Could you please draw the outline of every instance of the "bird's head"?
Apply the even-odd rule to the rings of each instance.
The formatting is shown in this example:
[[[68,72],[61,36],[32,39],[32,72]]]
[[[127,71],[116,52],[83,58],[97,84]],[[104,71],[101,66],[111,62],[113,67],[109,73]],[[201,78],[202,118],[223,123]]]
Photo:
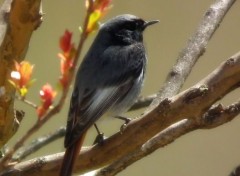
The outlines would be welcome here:
[[[124,15],[120,15],[108,21],[101,26],[99,33],[103,33],[108,36],[108,37],[111,41],[111,44],[122,45],[127,45],[132,44],[136,42],[142,42],[143,38],[142,32],[149,26],[158,22],[160,21],[156,20],[150,21],[145,21],[142,19],[133,15],[125,14]]]

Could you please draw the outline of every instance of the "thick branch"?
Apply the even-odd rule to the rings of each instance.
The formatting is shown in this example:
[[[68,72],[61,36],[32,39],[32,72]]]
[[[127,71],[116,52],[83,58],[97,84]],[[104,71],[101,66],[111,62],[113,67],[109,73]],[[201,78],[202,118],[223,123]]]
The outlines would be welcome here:
[[[199,26],[196,31],[178,57],[176,64],[174,65],[172,69],[169,73],[165,82],[158,94],[157,98],[153,102],[151,106],[153,108],[159,104],[162,100],[168,97],[171,97],[177,94],[180,90],[196,62],[205,51],[206,46],[208,42],[211,38],[226,14],[235,1],[236,0],[217,0],[207,11],[204,16]],[[104,170],[110,170],[115,173],[120,171],[135,161],[144,156],[144,152],[139,148],[133,153],[121,158],[117,163],[118,164],[112,163],[109,167],[109,169],[105,168]],[[144,105],[148,106],[151,100],[147,99],[147,102],[142,101],[140,105]],[[138,107],[144,107],[142,106],[135,106]],[[138,103],[135,104],[138,105]],[[115,167],[115,169],[112,168]]]
[[[236,55],[230,58],[208,76],[191,88],[175,96],[170,99],[166,99],[159,104],[155,109],[143,115],[143,117],[134,120],[129,123],[123,133],[118,133],[105,140],[104,144],[94,146],[82,151],[79,157],[76,166],[75,171],[79,171],[84,172],[102,167],[111,163],[130,153],[139,148],[155,135],[166,129],[171,125],[177,122],[187,118],[194,121],[195,124],[201,128],[203,123],[198,117],[202,117],[211,106],[230,91],[239,86],[240,80],[240,53],[237,53]],[[0,174],[5,176],[14,175],[34,176],[39,175],[39,169],[41,174],[47,176],[52,176],[56,175],[61,163],[63,153],[62,153],[52,155],[35,159],[17,164],[4,173]]]
[[[12,85],[8,81],[13,65],[13,60],[19,61],[23,60],[27,51],[30,39],[33,31],[40,25],[41,21],[41,11],[40,13],[41,0],[5,0],[5,1],[0,10],[0,22],[1,20],[0,29],[0,44],[1,42],[0,51],[0,87],[2,91],[0,95],[0,147],[4,145],[12,136],[16,131],[17,127],[16,129],[11,128],[16,126],[15,121],[13,105],[14,107],[14,98],[15,90]]]
[[[145,156],[150,154],[161,147],[163,147],[170,143],[174,142],[174,140],[187,133],[194,130],[201,128],[205,128],[209,129],[214,128],[230,121],[240,113],[240,99],[239,101],[225,108],[221,105],[216,106],[212,108],[201,118],[201,116],[199,120],[195,119],[184,119],[170,126],[152,138],[144,144],[141,148],[142,153],[134,152],[126,157],[128,162],[123,162],[123,160],[119,160],[110,165],[96,173],[96,176],[112,176],[118,173],[122,170],[129,166],[129,161],[134,162],[140,159]],[[203,123],[197,123],[200,119]]]
[[[184,119],[170,126],[151,139],[151,142],[148,142],[141,147],[141,153],[137,152],[134,152],[124,157],[124,159],[117,160],[117,161],[112,163],[108,166],[104,168],[103,168],[96,172],[95,176],[111,176],[115,175],[126,168],[129,164],[129,162],[133,163],[134,162],[145,156],[147,156],[146,155],[148,151],[150,155],[150,150],[154,149],[153,148],[153,147],[157,146],[152,152],[159,148],[164,146],[172,142],[177,138],[193,129],[196,123],[192,120]]]

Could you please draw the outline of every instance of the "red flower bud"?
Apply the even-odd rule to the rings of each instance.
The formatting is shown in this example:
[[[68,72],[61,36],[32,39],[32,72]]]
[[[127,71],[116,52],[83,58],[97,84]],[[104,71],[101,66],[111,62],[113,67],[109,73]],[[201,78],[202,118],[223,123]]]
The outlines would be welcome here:
[[[40,118],[46,113],[49,108],[53,103],[53,101],[56,95],[56,90],[55,92],[50,84],[45,84],[40,91],[41,104],[37,109],[37,113],[39,118]]]

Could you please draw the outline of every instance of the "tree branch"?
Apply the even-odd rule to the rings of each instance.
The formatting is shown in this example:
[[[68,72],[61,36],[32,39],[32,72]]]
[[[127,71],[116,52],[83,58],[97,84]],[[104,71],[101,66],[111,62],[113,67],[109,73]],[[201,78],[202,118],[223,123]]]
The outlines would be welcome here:
[[[162,100],[168,97],[175,95],[179,92],[188,76],[193,68],[193,67],[197,61],[204,53],[208,42],[211,38],[226,14],[236,0],[226,0],[222,1],[218,0],[213,4],[212,4],[205,14],[203,19],[196,31],[187,44],[187,45],[181,52],[177,59],[177,61],[169,73],[165,81],[158,94],[158,96],[154,94],[146,97],[140,97],[135,103],[130,110],[138,109],[149,106],[154,99],[153,107],[157,105]],[[155,96],[158,97],[159,98],[155,98]]]
[[[77,65],[77,63],[80,57],[81,52],[85,41],[88,36],[88,34],[87,27],[90,16],[91,12],[92,14],[92,9],[91,4],[90,4],[86,14],[81,35],[80,34],[80,39],[76,50],[76,54],[75,56],[72,64],[73,66],[70,71],[69,82],[62,92],[62,94],[59,101],[56,106],[55,106],[46,114],[40,119],[38,119],[34,125],[29,129],[26,132],[15,144],[5,155],[0,162],[0,168],[3,167],[8,167],[13,155],[24,143],[28,138],[42,127],[47,121],[61,110],[64,104],[72,81],[74,77],[74,75]],[[93,1],[88,1],[91,2]]]
[[[129,110],[130,111],[146,107],[150,105],[153,100],[157,97],[157,94],[153,94],[145,97],[139,97],[135,103],[134,104]]]
[[[196,31],[193,35],[188,42],[186,46],[180,53],[175,64],[172,69],[169,73],[164,84],[161,88],[158,94],[158,97],[153,101],[152,106],[153,108],[159,104],[162,100],[166,98],[171,97],[179,92],[188,76],[201,55],[203,55],[206,49],[207,44],[215,32],[218,28],[224,17],[232,6],[236,0],[216,0],[205,13],[203,18],[198,27]]]
[[[123,158],[127,158],[127,162],[123,162],[123,160],[119,160],[113,163],[105,168],[101,169],[94,176],[111,176],[115,175],[124,169],[129,165],[129,161],[134,162],[150,154],[161,147],[163,147],[170,143],[174,142],[174,140],[191,131],[202,128],[211,129],[230,121],[240,113],[240,99],[239,101],[225,108],[220,105],[216,106],[208,111],[204,117],[198,120],[196,119],[184,119],[170,126],[152,138],[144,144],[141,148],[142,153],[134,152]],[[196,123],[200,120],[202,120],[202,123]]]
[[[215,70],[205,78],[194,86],[169,99],[164,100],[154,109],[145,114],[140,118],[134,120],[129,123],[123,132],[119,132],[105,140],[103,145],[96,145],[85,150],[81,151],[80,155],[76,164],[75,171],[84,172],[96,169],[105,166],[118,160],[123,156],[133,152],[137,149],[142,147],[150,139],[166,129],[173,124],[182,120],[186,119],[197,126],[194,128],[206,128],[203,124],[207,122],[209,123],[209,120],[201,120],[204,119],[208,119],[210,112],[206,113],[214,103],[231,91],[238,87],[240,82],[240,52],[223,63]],[[0,174],[1,176],[20,175],[29,176],[27,175],[35,176],[39,175],[52,176],[56,175],[60,167],[63,153],[60,153],[39,158],[34,159],[17,164],[11,168]],[[235,112],[231,115],[234,116],[240,111],[230,111],[231,107],[228,111],[223,110],[222,112]],[[214,127],[212,124],[207,128]],[[213,124],[217,120],[212,120]]]
[[[15,133],[17,128],[11,128],[17,125],[15,120],[14,111],[14,104],[15,90],[13,86],[8,82],[14,64],[14,60],[18,61],[18,62],[23,60],[27,51],[29,43],[32,33],[41,23],[41,17],[42,15],[40,11],[41,0],[30,0],[26,1],[12,0],[5,0],[0,10],[0,22],[1,20],[0,28],[0,67],[0,86],[1,90],[4,90],[0,96],[0,147],[4,145]]]
[[[195,33],[191,38],[187,44],[187,46],[183,49],[178,57],[177,61],[168,75],[166,79],[164,84],[158,93],[157,98],[154,99],[149,109],[156,107],[162,100],[168,97],[171,97],[177,94],[180,90],[195,64],[200,57],[205,51],[206,46],[208,42],[211,38],[226,14],[233,4],[234,4],[235,0],[218,0],[212,4],[205,14],[200,24]],[[128,154],[128,156],[122,157],[117,163],[117,167],[113,170],[115,163],[109,166],[109,169],[105,168],[103,170],[111,170],[114,172],[120,171],[126,167],[126,162],[129,165],[140,158],[144,156],[144,152],[139,148],[132,154]],[[148,106],[152,100],[147,99],[147,101],[140,104]],[[98,172],[101,173],[101,171]]]
[[[145,114],[142,118],[134,120],[129,124],[122,135],[118,133],[107,139],[103,146],[95,146],[81,152],[77,166],[77,169],[82,169],[81,172],[101,167],[107,165],[112,162],[121,159],[128,154],[143,149],[141,146],[146,142],[145,147],[151,145],[151,140],[148,139],[154,136],[154,138],[169,128],[169,126],[180,121],[183,123],[182,119],[188,117],[185,121],[193,123],[199,128],[212,128],[220,123],[214,119],[212,119],[213,122],[209,127],[201,125],[214,114],[218,114],[219,113],[218,109],[227,109],[220,106],[210,109],[208,113],[205,112],[211,105],[223,96],[238,86],[239,82],[239,52],[234,59],[228,59],[230,60],[221,66],[222,70],[216,70],[217,74],[213,73],[191,89],[189,89],[178,95],[170,99],[165,99],[166,97],[170,97],[178,92],[200,55],[204,52],[204,48],[206,47],[206,43],[210,38],[229,8],[235,1],[222,1],[220,3],[216,3],[217,5],[206,13],[205,18],[211,21],[211,23],[218,22],[216,26],[204,24],[202,29],[203,30],[196,34],[196,38],[193,37],[189,43],[187,49],[182,52],[182,57],[179,56],[178,62],[170,73],[165,84],[153,105],[154,109]],[[0,175],[10,174],[28,175],[26,174],[36,175],[40,174],[38,169],[42,169],[41,174],[50,175],[55,175],[61,161],[62,154],[56,154],[24,162],[16,165]],[[226,3],[230,6],[224,9],[221,5]],[[211,35],[203,36],[204,32]],[[214,13],[219,12],[217,18]],[[146,147],[143,151],[147,151]],[[181,57],[183,59],[180,63]],[[199,117],[205,117],[200,119]],[[123,151],[122,147],[125,147]],[[197,47],[192,47],[196,45]],[[191,109],[193,108],[195,112]]]
[[[31,154],[37,151],[41,148],[54,141],[64,136],[66,131],[66,129],[65,127],[61,127],[55,131],[54,132],[44,136],[42,136],[34,140],[27,146],[20,149],[13,157],[13,162],[16,161],[20,161],[24,159]]]
[[[101,169],[95,173],[95,176],[111,176],[115,175],[126,168],[128,165],[129,167],[129,162],[133,163],[134,162],[145,156],[146,156],[147,152],[149,154],[160,147],[163,147],[172,142],[177,138],[184,134],[193,130],[195,123],[193,120],[189,119],[184,119],[178,122],[177,122],[161,132],[155,136],[149,141],[141,147],[141,156],[139,152],[133,152],[123,158],[125,159],[121,159],[114,162],[108,166],[105,167]],[[149,151],[152,150],[151,152]]]

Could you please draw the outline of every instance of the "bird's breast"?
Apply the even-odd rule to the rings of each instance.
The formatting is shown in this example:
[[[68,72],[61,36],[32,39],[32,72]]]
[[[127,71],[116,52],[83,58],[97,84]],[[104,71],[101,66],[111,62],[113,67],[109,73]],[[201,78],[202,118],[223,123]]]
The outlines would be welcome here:
[[[112,116],[121,115],[123,113],[124,113],[134,104],[140,93],[144,82],[144,72],[145,72],[142,68],[142,71],[138,78],[136,78],[132,84],[132,86],[129,90],[127,94],[123,97],[119,98],[119,99],[110,109],[108,113],[108,114]]]

